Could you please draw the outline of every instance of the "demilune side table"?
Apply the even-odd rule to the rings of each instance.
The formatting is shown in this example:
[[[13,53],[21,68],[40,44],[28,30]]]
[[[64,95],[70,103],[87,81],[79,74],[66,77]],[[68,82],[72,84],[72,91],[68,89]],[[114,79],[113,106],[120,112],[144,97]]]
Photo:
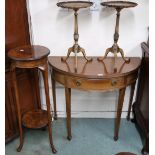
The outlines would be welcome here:
[[[119,90],[118,104],[117,109],[117,114],[115,120],[114,140],[118,139],[119,128],[120,124],[122,110],[124,98],[126,87],[130,85],[131,87],[130,97],[127,118],[130,119],[130,114],[133,97],[135,86],[136,81],[138,76],[138,71],[141,63],[141,59],[136,57],[134,57],[130,58],[130,62],[129,63],[125,63],[123,59],[121,57],[117,57],[115,61],[117,68],[117,72],[113,72],[113,66],[112,61],[116,58],[112,57],[108,57],[103,61],[99,61],[98,62],[97,57],[89,57],[93,60],[92,61],[85,63],[85,59],[83,57],[79,57],[78,60],[79,63],[76,74],[74,68],[74,57],[70,57],[70,60],[69,58],[66,66],[61,60],[61,57],[55,57],[49,56],[48,58],[50,67],[51,69],[52,88],[53,92],[54,114],[55,118],[57,118],[56,103],[56,93],[55,82],[59,82],[61,84],[65,87],[66,104],[67,118],[67,127],[68,135],[67,137],[70,141],[72,137],[71,132],[71,89],[87,90],[104,91],[115,90]]]

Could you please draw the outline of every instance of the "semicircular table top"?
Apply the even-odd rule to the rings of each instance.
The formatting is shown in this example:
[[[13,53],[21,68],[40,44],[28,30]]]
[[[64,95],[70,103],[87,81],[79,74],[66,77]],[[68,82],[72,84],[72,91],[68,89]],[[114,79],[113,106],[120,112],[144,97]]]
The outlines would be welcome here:
[[[82,57],[78,57],[78,63],[77,72],[75,72],[75,70],[74,57],[70,57],[66,62],[61,61],[61,57],[55,56],[56,57],[50,56],[48,58],[49,63],[52,67],[53,68],[58,71],[75,76],[93,78],[106,78],[113,77],[122,76],[130,74],[135,71],[138,70],[141,63],[141,59],[137,57],[131,57],[129,63],[125,63],[123,59],[120,57],[118,57],[114,64],[114,58],[112,57],[108,57],[103,60],[105,61],[99,61],[98,62],[97,57],[91,57],[94,59],[90,62],[88,62]],[[116,70],[114,73],[114,67],[115,65]]]

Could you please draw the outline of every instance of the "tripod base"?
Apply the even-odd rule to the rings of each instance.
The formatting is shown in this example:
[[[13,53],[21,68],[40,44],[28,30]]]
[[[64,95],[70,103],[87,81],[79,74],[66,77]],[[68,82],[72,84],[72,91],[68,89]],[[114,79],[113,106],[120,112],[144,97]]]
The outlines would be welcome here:
[[[98,61],[103,61],[107,56],[109,52],[113,53],[115,58],[117,57],[117,53],[120,53],[122,57],[125,62],[125,63],[129,63],[130,61],[130,59],[129,58],[125,58],[124,56],[124,52],[123,49],[119,48],[120,47],[116,44],[115,44],[111,47],[106,49],[106,51],[104,57],[101,58],[100,56],[98,59]]]
[[[69,57],[71,53],[71,52],[75,53],[75,56],[77,59],[77,55],[76,54],[82,52],[83,55],[87,62],[88,61],[92,61],[92,58],[87,58],[84,48],[80,47],[81,46],[74,44],[76,45],[74,45],[68,49],[68,52],[66,57],[62,57],[61,60],[63,61],[67,61],[67,60]],[[77,52],[76,53],[76,51],[77,51]]]
[[[72,51],[75,55],[75,72],[77,72],[77,53],[82,52],[83,55],[86,61],[92,61],[92,58],[87,58],[84,48],[80,47],[78,44],[74,44],[73,46],[68,49],[68,52],[66,57],[62,57],[61,60],[62,61],[66,62],[69,57]]]

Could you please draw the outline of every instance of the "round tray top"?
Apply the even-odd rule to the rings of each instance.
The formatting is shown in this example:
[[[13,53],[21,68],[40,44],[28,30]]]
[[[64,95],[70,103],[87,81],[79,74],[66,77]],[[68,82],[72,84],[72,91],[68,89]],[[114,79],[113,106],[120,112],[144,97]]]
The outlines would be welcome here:
[[[138,5],[138,4],[133,2],[127,1],[109,1],[105,2],[102,2],[101,5],[104,6],[118,8],[122,9],[125,8],[134,7]]]
[[[37,45],[24,45],[26,46],[21,46],[14,49],[11,49],[8,53],[8,57],[14,60],[23,61],[36,60],[46,57],[50,54],[50,50],[47,48],[43,46]]]
[[[67,1],[65,2],[61,2],[57,3],[58,8],[59,7],[71,9],[77,10],[81,8],[85,8],[89,7],[93,5],[93,3],[88,1]]]

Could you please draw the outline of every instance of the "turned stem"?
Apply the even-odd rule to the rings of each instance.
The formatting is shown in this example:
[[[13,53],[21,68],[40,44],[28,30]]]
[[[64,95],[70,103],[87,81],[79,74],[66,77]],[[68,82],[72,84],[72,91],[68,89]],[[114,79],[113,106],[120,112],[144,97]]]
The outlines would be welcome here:
[[[118,44],[117,43],[119,38],[119,27],[120,13],[121,9],[116,9],[117,12],[116,17],[117,15],[116,19],[116,23],[114,37],[114,43]]]
[[[77,10],[73,10],[75,11],[74,16],[74,39],[75,43],[73,49],[74,47],[75,59],[75,73],[77,70],[77,60],[78,46],[78,41],[79,37],[78,30],[78,15],[77,11],[79,10],[75,9]]]
[[[75,44],[78,44],[79,35],[78,32],[78,15],[77,11],[79,10],[73,10],[75,11],[74,16],[75,17],[74,20],[75,18],[74,23],[74,38]]]

